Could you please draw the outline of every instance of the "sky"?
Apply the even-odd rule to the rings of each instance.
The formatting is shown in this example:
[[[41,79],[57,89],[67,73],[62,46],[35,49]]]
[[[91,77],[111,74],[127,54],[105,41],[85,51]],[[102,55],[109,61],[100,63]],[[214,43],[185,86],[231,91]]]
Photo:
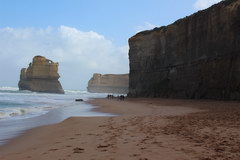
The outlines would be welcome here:
[[[94,73],[111,74],[120,74],[129,72],[128,52],[128,39],[138,32],[151,29],[165,25],[169,25],[178,19],[188,16],[199,10],[205,9],[212,5],[222,0],[183,0],[185,1],[176,0],[82,0],[0,0],[0,86],[8,86],[17,87],[21,68],[27,67],[34,56],[40,55],[59,63],[60,81],[64,89],[75,89],[86,90],[87,83]]]

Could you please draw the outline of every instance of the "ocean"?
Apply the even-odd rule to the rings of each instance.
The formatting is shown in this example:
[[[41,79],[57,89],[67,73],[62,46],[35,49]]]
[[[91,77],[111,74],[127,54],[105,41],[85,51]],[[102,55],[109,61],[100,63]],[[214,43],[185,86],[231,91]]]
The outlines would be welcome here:
[[[44,125],[52,124],[60,122],[69,117],[74,116],[90,117],[97,116],[112,116],[111,114],[95,112],[91,111],[95,106],[82,102],[75,102],[75,99],[80,98],[85,101],[94,98],[101,98],[106,97],[107,94],[98,94],[88,93],[87,91],[69,90],[65,90],[65,94],[57,94],[39,93],[28,91],[19,91],[18,88],[10,87],[0,87],[0,145],[4,144],[10,139],[22,133],[28,129]]]

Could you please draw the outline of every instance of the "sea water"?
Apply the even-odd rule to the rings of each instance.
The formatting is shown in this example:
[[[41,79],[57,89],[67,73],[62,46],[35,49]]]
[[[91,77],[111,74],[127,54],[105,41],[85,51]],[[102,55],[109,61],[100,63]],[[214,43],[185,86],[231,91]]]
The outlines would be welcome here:
[[[43,125],[51,124],[60,122],[65,119],[72,116],[111,116],[110,114],[94,112],[91,110],[95,107],[87,103],[81,102],[75,102],[75,100],[80,98],[85,101],[94,98],[101,98],[106,97],[106,94],[97,94],[89,93],[86,91],[69,90],[65,90],[65,94],[55,94],[39,93],[28,91],[19,91],[18,88],[10,87],[0,87],[0,145],[6,143],[8,139],[12,138],[18,135],[24,131],[31,128]]]

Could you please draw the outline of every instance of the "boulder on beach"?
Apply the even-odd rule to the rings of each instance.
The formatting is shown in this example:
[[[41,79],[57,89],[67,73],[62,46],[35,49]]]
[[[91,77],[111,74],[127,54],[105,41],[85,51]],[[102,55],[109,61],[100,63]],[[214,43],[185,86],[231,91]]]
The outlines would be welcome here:
[[[75,99],[76,102],[80,102],[84,100],[82,99]]]

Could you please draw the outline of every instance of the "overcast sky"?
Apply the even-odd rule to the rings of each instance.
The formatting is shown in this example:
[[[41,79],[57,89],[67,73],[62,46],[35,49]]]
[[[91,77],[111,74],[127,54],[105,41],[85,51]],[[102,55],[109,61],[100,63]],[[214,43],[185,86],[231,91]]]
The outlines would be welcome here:
[[[11,86],[16,87],[19,80],[20,68],[27,67],[35,55],[41,55],[60,63],[59,70],[61,76],[60,80],[64,89],[78,89],[85,90],[88,82],[93,73],[129,73],[128,52],[128,38],[140,31],[154,28],[169,24],[179,19],[206,8],[221,0],[169,0],[165,1],[161,0],[50,0],[0,0],[0,86]]]

